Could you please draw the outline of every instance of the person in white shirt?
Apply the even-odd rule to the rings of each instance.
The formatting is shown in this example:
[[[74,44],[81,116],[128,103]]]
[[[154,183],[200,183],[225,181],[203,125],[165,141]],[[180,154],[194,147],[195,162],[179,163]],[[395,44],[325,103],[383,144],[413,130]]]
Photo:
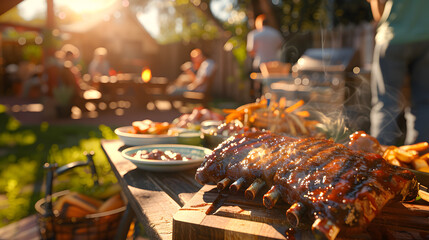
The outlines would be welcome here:
[[[273,61],[280,61],[281,48],[283,44],[284,40],[280,32],[272,27],[266,25],[265,16],[266,15],[262,14],[257,16],[255,20],[255,29],[249,32],[247,36],[247,50],[249,54],[253,58],[252,67],[252,72],[260,72],[259,66],[262,63]],[[262,88],[254,81],[252,81],[252,89],[255,93],[259,91],[260,96]]]

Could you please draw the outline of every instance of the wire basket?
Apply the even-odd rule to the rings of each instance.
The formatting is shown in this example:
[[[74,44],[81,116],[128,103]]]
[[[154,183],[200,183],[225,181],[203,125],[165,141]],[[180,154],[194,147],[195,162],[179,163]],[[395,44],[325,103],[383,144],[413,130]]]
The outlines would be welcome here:
[[[100,213],[90,214],[80,218],[72,217],[62,217],[55,214],[50,216],[47,213],[46,209],[48,205],[45,199],[41,199],[34,205],[38,214],[38,221],[40,233],[42,239],[53,239],[62,240],[69,239],[90,240],[113,239],[119,226],[120,220],[127,206],[125,206],[109,211]],[[67,190],[52,194],[53,199],[63,196],[69,193],[71,191]]]
[[[56,193],[52,193],[52,189],[54,177],[62,174],[74,168],[82,166],[86,166],[90,167],[94,183],[98,186],[98,178],[92,156],[95,154],[91,153],[84,153],[87,157],[87,161],[83,161],[73,162],[58,168],[56,164],[50,164],[46,163],[44,167],[48,170],[46,178],[46,196],[35,203],[35,207],[38,217],[39,230],[41,239],[72,240],[76,239],[83,240],[95,240],[114,239],[119,226],[121,218],[126,209],[126,206],[104,212],[89,214],[84,217],[68,217],[62,216],[58,213],[53,211],[53,201],[69,193],[69,190],[61,191]]]

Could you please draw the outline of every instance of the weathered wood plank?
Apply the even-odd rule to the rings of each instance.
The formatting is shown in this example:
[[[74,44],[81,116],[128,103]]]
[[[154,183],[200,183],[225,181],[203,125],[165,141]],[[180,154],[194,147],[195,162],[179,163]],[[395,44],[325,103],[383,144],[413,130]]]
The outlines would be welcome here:
[[[189,179],[183,177],[186,175],[184,175],[177,173],[146,173],[151,180],[161,188],[172,198],[181,206],[182,206],[193,197],[193,196],[200,188],[190,182],[189,183]],[[187,171],[188,175],[195,175],[195,169],[191,170],[192,171]]]
[[[148,235],[151,239],[171,239],[173,228],[173,215],[200,189],[196,184],[189,181],[189,177],[195,172],[181,173],[152,173],[136,168],[136,166],[121,156],[121,152],[124,148],[123,143],[117,140],[101,140],[102,147],[122,188],[124,193],[128,200],[128,202],[135,212],[137,218],[145,228]]]
[[[173,219],[174,225],[173,239],[200,239],[205,236],[205,239],[285,239],[282,233],[288,228],[283,224],[284,220],[280,213],[284,213],[285,205],[282,205],[283,210],[268,210],[255,203],[245,205],[246,200],[242,196],[236,195],[230,195],[225,203],[216,211],[212,215],[207,215],[206,212],[217,197],[218,193],[215,186],[211,185],[205,185],[202,189],[175,214]],[[272,216],[271,223],[267,223],[267,216]]]

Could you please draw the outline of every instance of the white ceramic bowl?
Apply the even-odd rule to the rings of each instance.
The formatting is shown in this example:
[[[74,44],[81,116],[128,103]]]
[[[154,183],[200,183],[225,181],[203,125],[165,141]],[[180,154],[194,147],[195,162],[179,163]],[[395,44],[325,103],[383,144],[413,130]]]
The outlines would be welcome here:
[[[130,161],[138,167],[138,168],[150,171],[163,172],[168,172],[181,171],[189,169],[196,168],[201,165],[204,159],[204,156],[210,154],[212,150],[203,147],[187,145],[177,144],[155,144],[157,145],[138,146],[125,149],[121,153],[124,158]],[[173,152],[179,153],[185,157],[191,158],[191,160],[185,161],[180,160],[172,161],[168,161],[148,159],[142,159],[138,157],[131,156],[138,151],[142,150],[151,151],[155,149],[165,151],[169,150]]]
[[[218,145],[230,137],[228,136],[218,135],[214,135],[211,131],[216,131],[218,126],[222,124],[224,122],[220,121],[208,120],[201,123],[201,131],[203,135],[203,145],[211,149],[215,149]]]
[[[178,136],[178,140],[179,144],[193,145],[200,146],[202,141],[200,132],[198,131],[190,131],[188,132],[184,132],[179,134]]]
[[[176,136],[166,135],[144,134],[138,134],[130,133],[128,132],[134,128],[131,126],[123,126],[125,127],[120,127],[116,129],[114,131],[124,143],[125,145],[132,146],[139,146],[153,144],[168,144],[166,143],[174,144],[178,143],[178,137]]]

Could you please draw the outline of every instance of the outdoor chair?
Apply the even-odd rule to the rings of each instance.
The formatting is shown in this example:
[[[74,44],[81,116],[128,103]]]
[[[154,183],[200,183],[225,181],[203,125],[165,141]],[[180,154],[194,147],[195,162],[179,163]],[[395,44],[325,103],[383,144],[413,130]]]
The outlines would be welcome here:
[[[149,95],[149,98],[153,100],[164,100],[169,101],[174,107],[174,102],[178,101],[183,103],[184,104],[190,103],[197,104],[201,104],[205,107],[208,107],[208,105],[212,99],[212,88],[214,79],[216,75],[216,68],[215,70],[211,76],[206,79],[207,83],[207,87],[205,91],[203,92],[189,91],[185,91],[183,94],[179,95],[170,95],[166,92],[164,92],[160,94],[153,94]]]

